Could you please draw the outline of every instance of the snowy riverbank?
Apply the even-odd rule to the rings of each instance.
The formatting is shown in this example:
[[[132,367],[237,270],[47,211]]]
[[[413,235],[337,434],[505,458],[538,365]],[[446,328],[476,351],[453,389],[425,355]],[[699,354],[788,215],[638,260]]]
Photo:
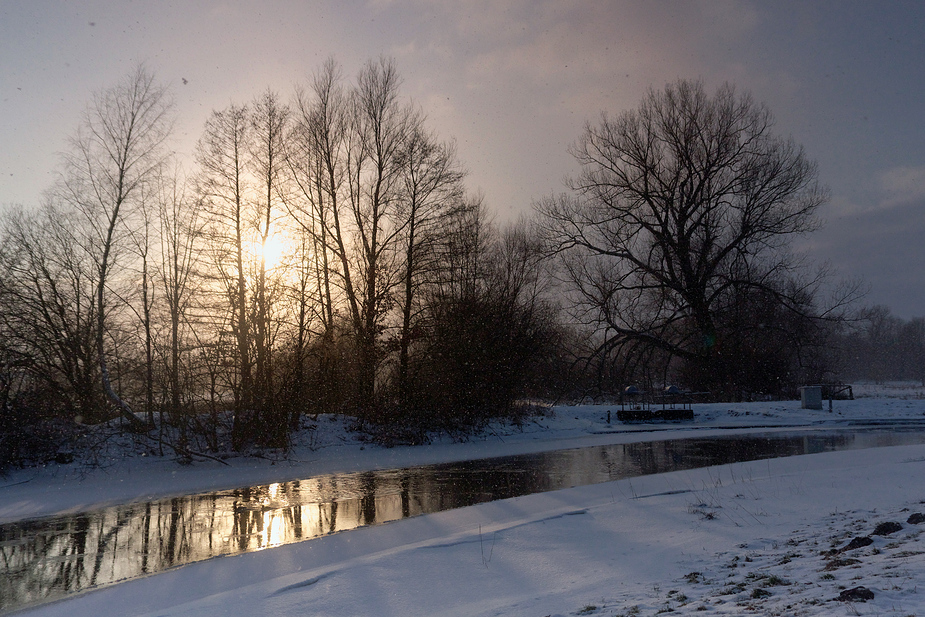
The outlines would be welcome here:
[[[78,460],[68,465],[49,464],[45,467],[17,470],[0,479],[0,523],[61,513],[82,511],[105,505],[297,479],[321,474],[393,468],[602,444],[802,427],[835,427],[868,422],[908,423],[925,421],[925,388],[905,384],[856,387],[856,401],[834,401],[833,410],[814,411],[801,409],[798,401],[694,405],[696,419],[690,422],[655,424],[622,424],[616,420],[617,405],[558,406],[547,415],[518,426],[495,424],[481,435],[461,443],[445,438],[425,446],[384,448],[364,443],[357,434],[347,431],[342,417],[320,417],[317,430],[296,433],[292,452],[286,458],[269,451],[261,457],[235,457],[226,459],[226,465],[206,460],[183,466],[171,457],[145,457],[113,444],[98,457],[99,467],[89,467]]]
[[[43,615],[407,615],[647,615],[670,610],[682,614],[857,614],[925,615],[925,548],[919,533],[925,525],[905,522],[911,514],[925,511],[925,445],[823,454],[664,474],[519,498],[415,518],[236,557],[211,560],[82,595],[28,612]],[[314,450],[301,443],[290,461],[232,458],[230,468],[211,462],[184,467],[169,460],[125,459],[88,474],[65,466],[18,472],[0,481],[0,518],[5,521],[157,495],[177,494],[340,471],[381,468],[589,445],[791,426],[839,426],[854,422],[908,422],[925,420],[925,402],[916,388],[900,398],[877,397],[835,402],[834,413],[801,410],[796,402],[697,406],[693,423],[654,425],[606,424],[606,406],[559,407],[548,417],[523,427],[501,427],[463,444],[443,442],[424,447],[381,449],[357,442],[336,420],[313,436]],[[873,536],[871,545],[833,555],[821,554],[874,532],[879,522],[900,522],[904,528],[887,536]],[[874,591],[874,599],[863,604],[833,601],[844,590],[861,586]]]

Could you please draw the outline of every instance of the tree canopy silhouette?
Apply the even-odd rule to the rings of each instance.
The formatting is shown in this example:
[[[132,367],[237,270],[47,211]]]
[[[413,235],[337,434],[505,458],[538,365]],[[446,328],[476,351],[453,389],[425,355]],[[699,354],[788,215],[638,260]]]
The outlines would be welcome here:
[[[787,249],[793,237],[816,227],[815,212],[828,196],[817,180],[817,167],[792,140],[774,135],[772,115],[766,106],[726,84],[709,96],[701,82],[680,80],[661,91],[650,90],[636,109],[588,125],[572,151],[582,170],[567,183],[572,192],[538,203],[550,249],[562,255],[565,273],[575,296],[578,317],[601,332],[596,353],[607,354],[631,347],[656,351],[683,363],[690,387],[730,389],[740,377],[732,370],[738,360],[726,352],[739,346],[741,333],[746,329],[788,327],[781,318],[772,323],[741,323],[741,308],[758,301],[778,308],[764,314],[814,316],[814,280],[798,276],[799,263]],[[761,336],[748,345],[763,345]]]

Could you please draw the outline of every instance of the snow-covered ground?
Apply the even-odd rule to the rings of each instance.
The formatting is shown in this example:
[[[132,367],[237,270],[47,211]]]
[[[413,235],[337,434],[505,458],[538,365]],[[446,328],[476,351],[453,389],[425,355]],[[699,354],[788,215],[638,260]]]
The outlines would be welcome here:
[[[649,615],[668,612],[714,615],[925,615],[925,524],[906,522],[912,514],[925,512],[925,445],[810,455],[657,475],[534,495],[399,521],[240,556],[215,559],[76,596],[26,612],[31,615],[455,615]],[[323,473],[393,467],[589,445],[802,426],[841,426],[852,422],[925,422],[925,389],[897,385],[893,388],[855,388],[856,401],[834,401],[834,412],[801,410],[798,402],[698,405],[693,423],[626,426],[616,422],[614,406],[562,406],[523,427],[498,426],[465,444],[442,441],[424,447],[379,448],[356,440],[336,420],[324,419],[314,435],[303,435],[289,460],[234,458],[228,467],[209,460],[184,467],[169,459],[121,458],[96,471],[73,465],[18,471],[0,480],[0,521],[85,509],[101,504],[298,478]],[[862,586],[875,593],[872,601],[834,601],[842,591]],[[899,522],[903,528],[885,535],[872,535],[881,522]],[[872,544],[839,552],[854,538],[869,536]]]

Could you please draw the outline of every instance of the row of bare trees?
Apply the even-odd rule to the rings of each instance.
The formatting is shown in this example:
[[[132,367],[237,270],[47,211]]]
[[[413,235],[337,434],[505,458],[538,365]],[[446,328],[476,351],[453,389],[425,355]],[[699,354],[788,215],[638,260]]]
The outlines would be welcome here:
[[[401,79],[390,59],[369,61],[350,84],[331,60],[288,102],[272,91],[210,114],[196,148],[194,169],[183,171],[167,146],[173,117],[168,93],[144,67],[94,98],[62,162],[60,178],[37,211],[18,209],[4,213],[0,259],[0,323],[4,408],[67,416],[98,423],[117,411],[136,429],[145,431],[160,417],[179,431],[174,446],[185,451],[195,436],[200,449],[220,449],[222,412],[231,409],[230,446],[239,450],[253,443],[283,448],[303,413],[348,412],[362,426],[403,423],[403,438],[422,438],[426,429],[477,425],[491,414],[508,413],[530,379],[534,352],[554,337],[535,264],[540,253],[523,228],[501,233],[489,222],[480,198],[467,192],[453,142],[442,141],[428,128],[424,113],[400,94]],[[483,370],[467,362],[487,362],[480,340],[460,336],[460,328],[495,339],[502,354],[523,356],[506,367]],[[482,377],[467,390],[473,398],[493,391],[490,409],[455,395],[452,406],[440,402],[462,377],[474,373]],[[439,365],[451,354],[463,362],[453,370]],[[505,382],[504,395],[491,384]]]
[[[172,120],[169,97],[144,67],[94,99],[62,162],[61,175],[38,211],[5,213],[0,252],[0,399],[3,409],[43,409],[89,421],[107,420],[114,408],[135,428],[175,426],[175,448],[221,449],[227,409],[229,446],[241,450],[252,444],[283,447],[304,414],[348,413],[360,428],[390,426],[386,439],[421,440],[429,429],[465,430],[511,411],[528,396],[583,392],[605,394],[631,382],[650,387],[674,383],[723,398],[785,393],[797,385],[831,378],[827,346],[858,290],[849,284],[823,302],[826,277],[810,272],[790,250],[792,239],[817,227],[816,211],[827,197],[814,164],[792,140],[775,136],[769,109],[727,85],[710,95],[699,82],[681,81],[648,93],[638,108],[589,124],[572,150],[581,172],[568,181],[569,192],[538,202],[535,221],[501,232],[489,222],[480,198],[470,194],[453,144],[436,137],[421,110],[401,95],[401,80],[390,59],[370,60],[350,82],[330,60],[288,101],[271,91],[210,114],[188,172],[179,168],[167,145]],[[568,309],[569,328],[549,303],[551,281]]]
[[[859,318],[848,327],[841,329],[834,338],[834,348],[838,351],[840,372],[847,379],[877,382],[881,384],[888,381],[915,381],[925,385],[925,318],[917,317],[905,320],[891,313],[889,307],[877,305],[860,310]]]
[[[3,304],[3,351],[6,361],[34,370],[6,376],[45,382],[51,392],[67,398],[78,417],[96,420],[107,405],[99,398],[104,394],[133,425],[141,422],[112,386],[108,350],[116,332],[111,325],[128,292],[126,285],[140,273],[142,303],[131,307],[140,313],[150,336],[149,230],[136,224],[150,215],[156,179],[161,178],[166,142],[170,132],[170,105],[167,93],[147,72],[140,72],[94,97],[64,156],[58,182],[48,192],[43,206],[38,212],[12,211],[4,217],[1,291]]]

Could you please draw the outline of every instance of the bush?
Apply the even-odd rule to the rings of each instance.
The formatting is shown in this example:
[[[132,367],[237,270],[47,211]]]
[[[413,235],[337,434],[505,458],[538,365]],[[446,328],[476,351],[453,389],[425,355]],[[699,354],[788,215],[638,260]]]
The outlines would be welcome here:
[[[518,402],[535,390],[550,363],[555,363],[557,335],[554,328],[545,320],[541,307],[522,305],[487,292],[463,297],[444,297],[431,304],[431,326],[424,342],[416,351],[412,365],[414,378],[399,416],[403,425],[416,427],[419,431],[440,430],[452,433],[466,433],[482,428],[491,418],[508,417],[519,414]]]

